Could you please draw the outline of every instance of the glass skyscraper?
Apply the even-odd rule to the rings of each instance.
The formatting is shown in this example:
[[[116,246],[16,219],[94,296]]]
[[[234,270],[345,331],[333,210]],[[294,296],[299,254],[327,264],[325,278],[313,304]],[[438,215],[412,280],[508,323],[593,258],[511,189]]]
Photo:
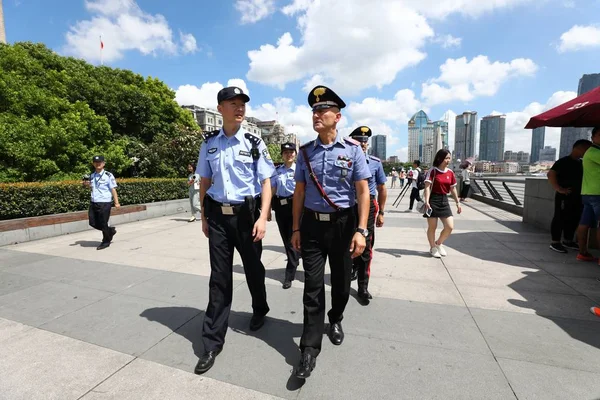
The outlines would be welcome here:
[[[434,130],[434,124],[423,110],[420,110],[408,121],[408,161],[419,160],[426,165],[431,165],[433,148]]]
[[[530,158],[530,162],[533,163],[540,161],[540,150],[544,148],[545,138],[545,127],[539,127],[532,130],[532,137],[530,154],[531,154]]]
[[[502,161],[504,152],[505,137],[506,117],[505,115],[492,115],[484,117],[481,121],[480,132],[479,159],[489,161]]]
[[[463,160],[467,158],[475,156],[476,150],[475,148],[476,144],[477,118],[477,111],[467,111],[464,113],[456,116],[455,135],[454,158]],[[470,122],[469,123],[468,128],[464,125],[463,114],[471,114]],[[466,147],[466,156],[465,153],[465,145]]]
[[[372,155],[384,161],[386,160],[386,139],[387,139],[385,135],[374,135],[371,139],[371,145]]]

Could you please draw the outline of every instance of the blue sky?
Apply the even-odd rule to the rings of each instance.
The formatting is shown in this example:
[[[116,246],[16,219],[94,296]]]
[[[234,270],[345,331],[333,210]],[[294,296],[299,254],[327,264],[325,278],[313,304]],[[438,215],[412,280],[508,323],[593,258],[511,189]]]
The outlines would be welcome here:
[[[406,156],[408,118],[423,108],[433,120],[467,110],[477,110],[480,117],[496,112],[507,114],[507,150],[529,150],[530,132],[522,129],[529,117],[574,97],[581,74],[600,72],[600,0],[412,0],[237,0],[216,2],[184,0],[161,1],[141,0],[3,0],[8,42],[26,41],[41,42],[59,53],[83,58],[95,64],[100,62],[99,35],[102,34],[105,47],[102,56],[105,65],[129,69],[146,76],[157,76],[175,90],[180,103],[214,107],[216,93],[221,87],[232,83],[245,88],[252,98],[248,115],[264,119],[278,118],[288,131],[298,133],[302,142],[313,138],[310,115],[306,102],[307,91],[317,83],[328,85],[344,98],[349,107],[345,110],[341,131],[345,133],[359,124],[367,124],[377,133],[388,135],[388,155]],[[547,133],[547,144],[558,146],[559,131],[551,128]]]

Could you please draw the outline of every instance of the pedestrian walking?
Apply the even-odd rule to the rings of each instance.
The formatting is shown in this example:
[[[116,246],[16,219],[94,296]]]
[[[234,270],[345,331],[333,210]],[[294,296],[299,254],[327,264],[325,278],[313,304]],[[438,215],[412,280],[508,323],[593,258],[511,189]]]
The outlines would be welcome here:
[[[101,244],[97,248],[98,251],[109,247],[112,240],[117,232],[115,227],[110,227],[109,222],[113,198],[116,209],[120,207],[119,199],[117,193],[117,184],[114,175],[104,169],[105,165],[105,160],[103,156],[98,155],[93,157],[92,161],[95,171],[89,176],[84,177],[83,184],[91,189],[91,201],[88,213],[89,225],[98,230],[102,231],[103,236]]]
[[[411,186],[411,190],[409,207],[406,212],[412,212],[413,210],[415,200],[419,202],[423,202],[420,196],[420,190],[423,190],[418,185],[424,185],[424,176],[421,176],[422,172],[420,166],[420,160],[414,160],[413,163],[412,170],[409,171],[409,182]]]
[[[470,170],[472,165],[470,161],[465,161],[465,163],[461,166],[462,168],[461,176],[462,180],[462,189],[460,195],[460,202],[466,202],[470,192]]]
[[[368,304],[373,297],[368,290],[368,286],[370,275],[370,271],[373,255],[373,248],[375,240],[375,227],[382,227],[384,223],[384,209],[387,197],[386,178],[382,163],[380,159],[371,155],[367,155],[368,141],[372,134],[371,129],[366,126],[362,126],[355,129],[349,136],[360,143],[361,147],[365,154],[366,160],[371,176],[368,181],[370,199],[367,226],[368,234],[365,248],[363,254],[353,259],[353,267],[352,280],[358,280],[358,296],[364,304]]]
[[[554,214],[551,225],[551,240],[550,249],[560,253],[567,253],[567,248],[575,250],[579,250],[579,246],[574,240],[575,231],[580,220],[583,207],[581,194],[583,174],[583,169],[582,158],[592,144],[589,140],[582,139],[575,142],[571,152],[568,156],[563,157],[556,161],[547,175],[548,180],[556,192]],[[563,240],[561,244],[561,237]]]
[[[331,271],[331,308],[328,313],[329,323],[328,336],[334,345],[342,345],[344,334],[341,323],[350,292],[352,259],[362,254],[368,234],[367,225],[369,202],[369,192],[367,179],[371,176],[362,150],[357,142],[350,138],[344,138],[337,132],[336,127],[342,116],[340,110],[346,106],[343,100],[332,90],[323,86],[317,86],[309,93],[308,101],[313,113],[313,128],[319,136],[301,147],[295,174],[296,184],[293,201],[293,228],[292,245],[301,252],[305,273],[304,300],[304,327],[300,342],[301,360],[295,371],[295,377],[303,379],[309,377],[316,364],[316,357],[320,354],[325,324],[325,300],[324,275],[325,265],[328,257]],[[358,224],[354,206],[358,198]]]
[[[577,231],[577,235],[579,247],[579,252],[576,258],[581,261],[596,261],[596,258],[591,255],[588,250],[588,237],[590,228],[596,228],[597,241],[600,245],[600,230],[598,226],[600,222],[600,127],[593,128],[591,138],[592,144],[583,157],[583,176],[581,193],[582,197],[583,209],[580,222]]]
[[[396,182],[398,178],[398,173],[395,168],[392,168],[391,175],[392,179],[391,184],[391,188],[395,188],[396,186]]]
[[[226,87],[217,93],[217,108],[223,118],[223,126],[220,130],[207,133],[200,151],[197,171],[201,178],[200,193],[202,205],[202,228],[204,235],[208,237],[211,272],[209,287],[209,300],[205,313],[201,333],[204,350],[195,368],[195,374],[204,373],[211,368],[224,345],[233,294],[233,249],[237,249],[241,257],[248,287],[252,298],[253,315],[248,329],[255,331],[263,327],[265,315],[269,312],[265,284],[265,269],[260,259],[263,238],[266,230],[267,214],[270,210],[271,188],[270,178],[274,172],[274,166],[265,143],[258,137],[245,131],[241,126],[245,118],[246,104],[250,99],[239,87]],[[262,206],[260,212],[257,197],[262,194]]]
[[[193,222],[196,220],[196,216],[200,211],[200,178],[199,174],[196,174],[194,165],[189,164],[187,168],[189,173],[187,183],[189,191],[190,207],[191,212],[191,216],[188,222]]]
[[[424,194],[425,202],[425,215],[428,223],[427,236],[429,242],[431,255],[436,258],[448,255],[443,245],[444,241],[448,239],[454,227],[453,215],[448,200],[448,194],[451,194],[456,203],[458,215],[462,212],[456,188],[457,181],[453,171],[447,167],[451,161],[451,156],[449,150],[441,149],[436,154],[432,167],[425,178],[425,190]],[[442,220],[443,228],[437,240],[435,240],[438,219]]]
[[[403,188],[405,183],[406,175],[406,173],[403,168],[400,172],[399,177],[400,184],[400,188]]]
[[[275,212],[276,220],[285,249],[287,258],[287,262],[284,281],[282,285],[283,289],[289,289],[294,281],[299,261],[300,253],[294,249],[291,243],[293,218],[293,195],[296,184],[294,178],[296,167],[295,159],[296,157],[296,144],[289,142],[281,145],[281,155],[284,163],[277,167],[274,175],[271,180],[273,194],[272,207]]]

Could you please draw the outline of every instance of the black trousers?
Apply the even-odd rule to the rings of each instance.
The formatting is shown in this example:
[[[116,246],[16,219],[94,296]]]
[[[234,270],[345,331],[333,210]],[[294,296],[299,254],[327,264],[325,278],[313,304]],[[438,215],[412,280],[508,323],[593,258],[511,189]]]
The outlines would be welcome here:
[[[459,197],[462,199],[465,199],[469,197],[470,191],[470,183],[467,183],[469,184],[463,182],[462,189]]]
[[[304,323],[303,332],[300,343],[300,349],[314,356],[320,353],[325,324],[325,298],[324,275],[326,261],[329,257],[331,277],[331,308],[328,314],[330,323],[340,322],[343,318],[343,313],[349,299],[352,267],[352,259],[349,249],[356,227],[356,220],[354,208],[333,214],[331,222],[317,221],[312,211],[305,209],[301,225],[301,252],[305,274],[305,283],[303,299],[304,309]]]
[[[410,203],[409,207],[412,211],[414,205],[414,201],[416,200],[420,202],[422,201],[421,197],[420,196],[420,192],[418,188],[412,188],[410,196]]]
[[[561,233],[565,241],[572,241],[581,217],[582,209],[583,209],[581,196],[577,194],[563,195],[565,194],[556,193],[555,198],[555,210],[551,225],[551,231],[552,241],[557,242],[561,240]]]
[[[290,198],[287,205],[277,206],[275,212],[276,220],[283,243],[285,248],[287,260],[285,276],[285,280],[293,281],[299,264],[299,258],[300,254],[292,247],[291,242],[293,220],[292,213],[292,203]],[[274,201],[279,201],[278,199],[274,199]]]
[[[252,232],[254,223],[258,216],[258,208],[254,207],[251,211],[248,207],[242,208],[236,215],[222,215],[218,203],[214,202],[209,196],[205,196],[204,207],[209,226],[209,250],[211,270],[209,285],[209,300],[204,317],[202,331],[202,339],[205,351],[213,351],[222,349],[228,325],[228,320],[231,308],[233,287],[233,252],[235,247],[241,256],[248,287],[252,297],[252,307],[254,315],[265,315],[269,312],[265,284],[265,269],[260,259],[260,255],[262,251],[262,242],[253,242]]]
[[[112,203],[110,202],[91,202],[88,213],[89,225],[94,228],[103,232],[103,236],[102,243],[109,243],[112,238],[112,231],[108,224],[110,216]]]
[[[370,275],[370,268],[373,256],[373,249],[375,238],[375,224],[377,216],[379,212],[379,206],[376,199],[372,198],[370,201],[370,205],[367,225],[368,235],[366,239],[366,245],[362,255],[353,259],[353,269],[357,271],[358,281],[358,289],[367,289]],[[357,215],[358,217],[358,211],[356,211]]]

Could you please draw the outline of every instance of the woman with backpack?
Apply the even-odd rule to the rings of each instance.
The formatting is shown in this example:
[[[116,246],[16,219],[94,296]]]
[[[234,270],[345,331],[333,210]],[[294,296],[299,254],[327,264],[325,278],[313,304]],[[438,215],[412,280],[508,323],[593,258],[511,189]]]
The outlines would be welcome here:
[[[457,205],[457,212],[459,215],[462,211],[456,187],[457,182],[453,171],[447,167],[451,161],[451,156],[448,150],[443,149],[438,151],[434,159],[433,166],[429,171],[425,179],[424,206],[424,217],[428,219],[427,237],[429,242],[431,255],[436,258],[445,257],[447,253],[442,243],[449,238],[454,226],[453,215],[448,200],[448,194],[451,194]],[[442,221],[443,229],[440,234],[439,238],[435,241],[435,236],[438,218]]]

